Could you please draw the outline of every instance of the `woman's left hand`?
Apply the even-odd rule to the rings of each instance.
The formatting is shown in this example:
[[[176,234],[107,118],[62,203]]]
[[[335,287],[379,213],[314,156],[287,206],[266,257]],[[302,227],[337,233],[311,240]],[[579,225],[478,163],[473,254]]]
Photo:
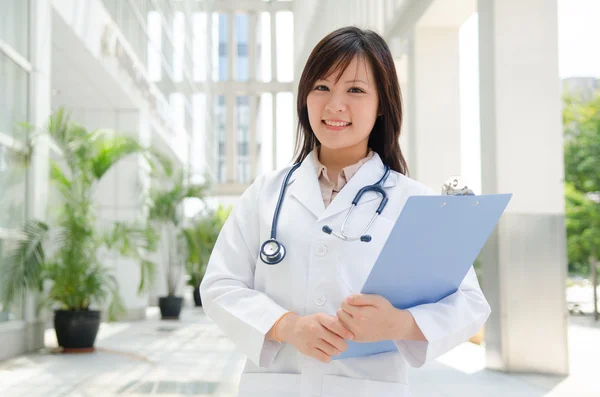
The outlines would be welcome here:
[[[342,323],[354,334],[354,341],[361,342],[374,342],[384,340],[391,340],[395,339],[399,332],[397,324],[397,319],[399,315],[399,310],[392,306],[390,302],[382,296],[373,294],[359,294],[350,296],[343,302],[341,307],[337,312],[337,316]]]

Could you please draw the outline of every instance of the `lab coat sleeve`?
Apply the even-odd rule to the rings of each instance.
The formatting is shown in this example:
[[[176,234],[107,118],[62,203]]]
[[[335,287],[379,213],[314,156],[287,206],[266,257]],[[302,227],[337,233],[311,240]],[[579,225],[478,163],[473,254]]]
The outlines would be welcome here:
[[[288,311],[265,294],[254,289],[254,275],[256,259],[260,250],[258,203],[262,178],[259,178],[241,197],[223,226],[210,257],[206,272],[200,287],[204,311],[251,361],[262,368],[270,366],[281,347],[280,343],[266,340],[265,336],[280,316]]]
[[[490,307],[481,289],[474,269],[472,265],[456,292],[435,303],[420,305],[407,309],[412,315],[427,341],[396,340],[395,344],[411,366],[420,367],[429,361],[437,358],[467,340],[478,332],[487,320],[491,312]],[[436,194],[433,190],[427,188],[419,194],[431,195]]]
[[[491,312],[490,307],[481,290],[473,267],[472,266],[456,292],[435,303],[420,305],[407,309],[412,315],[427,341],[396,340],[395,344],[411,366],[420,367],[427,362],[440,356],[467,340],[478,332],[485,323]]]

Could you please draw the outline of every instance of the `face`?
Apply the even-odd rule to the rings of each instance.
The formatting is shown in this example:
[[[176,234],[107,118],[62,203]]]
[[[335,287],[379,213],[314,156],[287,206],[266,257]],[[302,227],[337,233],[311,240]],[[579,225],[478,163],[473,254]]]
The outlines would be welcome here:
[[[322,147],[331,150],[367,150],[368,139],[377,117],[378,105],[378,95],[376,83],[370,64],[364,59],[356,57],[343,72],[337,82],[335,75],[316,81],[307,98],[307,106],[310,125]]]

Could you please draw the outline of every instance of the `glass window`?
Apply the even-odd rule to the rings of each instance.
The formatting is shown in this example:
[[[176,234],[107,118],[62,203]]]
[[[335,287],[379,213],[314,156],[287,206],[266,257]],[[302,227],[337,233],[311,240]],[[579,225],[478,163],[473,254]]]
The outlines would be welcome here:
[[[25,58],[29,59],[28,42],[29,35],[28,0],[2,0],[0,3],[0,38],[13,48]]]
[[[270,14],[267,12],[262,12],[259,17],[257,22],[256,53],[256,78],[258,81],[267,82],[271,81],[271,31]]]
[[[17,138],[18,132],[14,124],[27,121],[28,87],[28,73],[17,65],[4,54],[0,52],[0,110],[0,133],[4,133]]]
[[[26,193],[25,189],[26,169],[22,164],[22,160],[19,154],[0,144],[0,193],[0,224],[0,228],[11,229],[17,229],[21,227],[24,222],[25,216],[25,201]]]
[[[249,77],[248,38],[249,40],[249,16],[246,14],[240,14],[235,16],[235,30],[237,50],[237,56],[235,72],[237,81],[247,81]]]
[[[0,302],[0,323],[9,321],[18,320],[22,318],[22,299],[17,299],[8,307],[4,307],[2,302]],[[0,240],[0,261],[3,261],[12,251],[15,247],[16,241],[12,240]],[[0,288],[2,288],[1,284]]]
[[[277,67],[277,77],[280,82],[292,82],[294,78],[294,63],[293,65],[294,53],[294,40],[293,13],[288,11],[276,12],[276,45]]]
[[[218,29],[218,80],[223,81],[228,80],[229,76],[228,59],[228,47],[229,43],[228,34],[228,21],[227,14],[218,14],[218,23],[217,21]]]
[[[226,116],[225,97],[221,95],[216,97],[215,112],[215,120],[217,143],[217,180],[221,183],[226,183],[226,157],[227,159],[226,150]]]
[[[249,101],[249,96],[240,96],[236,98],[236,115],[237,137],[237,182],[242,183],[248,183],[250,180],[249,157],[249,126],[250,122]]]

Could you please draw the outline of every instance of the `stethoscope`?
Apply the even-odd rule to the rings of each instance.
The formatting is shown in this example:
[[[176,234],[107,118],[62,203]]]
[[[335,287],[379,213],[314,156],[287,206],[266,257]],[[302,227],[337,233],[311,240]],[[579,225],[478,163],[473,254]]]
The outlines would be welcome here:
[[[386,164],[384,174],[378,182],[372,185],[365,186],[358,191],[346,216],[342,224],[339,234],[335,232],[327,225],[323,226],[322,231],[346,241],[354,241],[359,240],[363,242],[371,242],[371,236],[366,234],[377,216],[381,214],[388,201],[387,193],[382,188],[390,173],[390,168]],[[261,246],[260,257],[263,262],[268,265],[274,265],[280,262],[284,259],[286,252],[285,246],[276,240],[276,227],[286,189],[290,178],[293,173],[302,163],[296,163],[288,172],[282,184],[272,223],[270,239],[265,241]],[[359,202],[362,195],[368,191],[372,191],[381,194],[381,201],[370,221],[360,236],[349,236],[344,231],[345,226],[353,210]]]

